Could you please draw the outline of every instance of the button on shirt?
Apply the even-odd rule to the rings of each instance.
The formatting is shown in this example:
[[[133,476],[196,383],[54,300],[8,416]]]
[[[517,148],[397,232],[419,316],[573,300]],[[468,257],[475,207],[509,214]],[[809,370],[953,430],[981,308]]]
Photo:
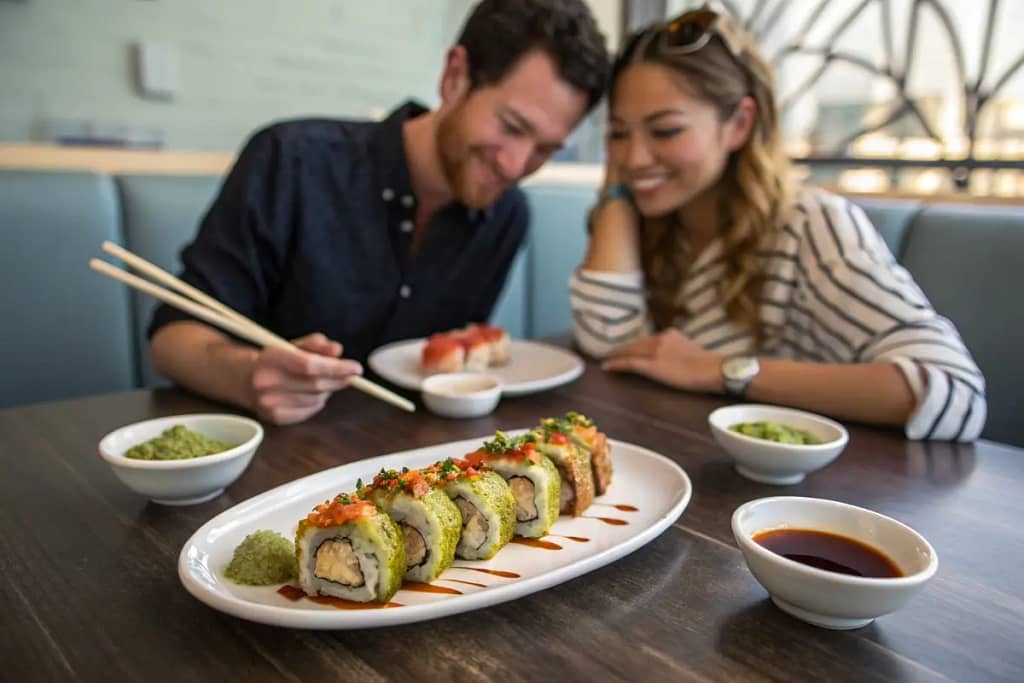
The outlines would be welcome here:
[[[287,339],[319,331],[345,344],[344,356],[362,361],[376,347],[392,341],[422,336],[488,319],[528,226],[528,210],[522,192],[511,188],[486,210],[474,210],[453,202],[434,215],[415,257],[411,251],[416,205],[404,152],[402,123],[427,111],[415,103],[406,103],[381,122],[306,120],[276,124],[257,133],[247,144],[202,223],[195,240],[182,251],[183,279]],[[166,305],[155,312],[149,335],[170,322],[192,318]]]

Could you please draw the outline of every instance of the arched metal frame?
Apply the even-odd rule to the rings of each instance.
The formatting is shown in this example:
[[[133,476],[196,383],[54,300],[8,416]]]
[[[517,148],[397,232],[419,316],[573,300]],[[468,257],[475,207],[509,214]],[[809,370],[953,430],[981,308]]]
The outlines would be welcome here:
[[[891,0],[861,0],[842,19],[824,42],[826,48],[804,45],[802,38],[814,29],[831,0],[819,0],[795,34],[797,39],[786,43],[769,58],[776,67],[793,54],[820,58],[819,66],[794,90],[795,94],[779,104],[783,111],[792,106],[799,96],[815,86],[834,64],[845,64],[889,80],[897,94],[891,109],[877,122],[850,132],[829,152],[793,159],[798,163],[814,167],[850,168],[867,166],[894,171],[905,169],[948,169],[957,189],[967,189],[971,171],[981,169],[1024,169],[1024,160],[977,159],[976,148],[979,117],[1012,77],[1024,68],[1024,50],[987,86],[994,29],[1001,0],[988,0],[979,68],[974,79],[968,77],[968,68],[958,28],[942,0],[912,0],[907,36],[901,59],[897,54],[897,44],[893,33]],[[929,139],[942,142],[908,91],[908,75],[915,60],[921,11],[930,8],[947,34],[955,62],[956,74],[964,102],[963,133],[968,145],[964,159],[938,159],[932,160],[852,156],[847,151],[850,144],[863,135],[880,130],[905,117],[911,117]],[[879,66],[861,56],[833,47],[861,15],[872,5],[880,5],[883,64]],[[757,0],[745,16],[733,0],[718,0],[717,4],[739,20],[760,39],[772,33],[792,0]],[[624,30],[628,31],[650,21],[652,13],[665,17],[665,0],[623,0]]]

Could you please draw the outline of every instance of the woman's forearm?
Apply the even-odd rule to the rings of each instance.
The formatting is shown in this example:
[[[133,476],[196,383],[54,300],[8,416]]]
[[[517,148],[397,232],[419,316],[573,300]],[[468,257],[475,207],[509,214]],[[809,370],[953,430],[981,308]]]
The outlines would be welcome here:
[[[850,364],[829,364],[762,358],[760,362],[761,371],[748,387],[747,396],[749,400],[790,406],[860,422],[893,425],[904,425],[916,407],[916,400],[903,374],[895,365],[881,362]]]
[[[591,216],[591,228],[592,232],[587,253],[581,269],[608,272],[636,272],[642,269],[639,244],[639,222],[637,214],[630,201],[624,198],[617,198],[605,202],[596,208]]]

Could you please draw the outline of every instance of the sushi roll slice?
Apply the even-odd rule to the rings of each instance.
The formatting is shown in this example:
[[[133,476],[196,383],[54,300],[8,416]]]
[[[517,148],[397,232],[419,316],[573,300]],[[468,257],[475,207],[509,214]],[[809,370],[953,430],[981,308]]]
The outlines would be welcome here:
[[[594,498],[594,477],[589,453],[573,444],[568,435],[562,431],[567,425],[553,418],[543,419],[540,427],[531,432],[535,435],[538,450],[553,461],[557,468],[561,477],[560,502],[560,513],[579,517],[592,503]]]
[[[465,360],[465,349],[461,343],[445,334],[435,334],[430,337],[423,347],[421,358],[421,369],[424,374],[433,374],[451,372],[458,372],[463,369]]]
[[[397,525],[371,502],[349,494],[343,494],[318,506],[304,519],[299,522],[295,543],[300,586],[309,596],[324,595],[359,602],[387,602],[400,588],[406,564],[402,535]]]
[[[471,372],[485,372],[490,363],[491,355],[490,344],[479,331],[459,331],[448,335],[461,344],[464,350],[464,370]]]
[[[434,580],[452,563],[462,528],[462,517],[457,507],[439,486],[438,476],[428,468],[424,470],[381,470],[369,487],[358,486],[359,494],[369,499],[380,509],[387,513],[398,526],[403,539],[405,552],[405,580],[428,583]]]
[[[564,419],[570,439],[577,446],[588,451],[590,455],[593,472],[595,493],[599,496],[604,494],[611,485],[613,470],[611,455],[611,448],[607,436],[602,432],[598,431],[592,420],[577,412],[567,412]]]
[[[508,364],[510,353],[510,341],[508,333],[504,328],[487,324],[471,324],[465,329],[468,331],[474,331],[481,335],[488,343],[490,348],[490,362],[491,366]]]
[[[457,507],[462,516],[461,536],[456,551],[456,556],[466,560],[487,559],[492,557],[512,539],[516,525],[515,500],[509,487],[501,475],[482,466],[475,466],[464,460],[450,459],[441,464],[440,473],[447,480],[445,491]]]
[[[532,434],[511,438],[498,430],[493,440],[487,441],[480,450],[468,455],[466,459],[470,463],[481,462],[502,476],[508,484],[515,501],[516,535],[528,538],[539,538],[547,534],[559,515],[561,479],[557,469],[551,460],[538,451]]]

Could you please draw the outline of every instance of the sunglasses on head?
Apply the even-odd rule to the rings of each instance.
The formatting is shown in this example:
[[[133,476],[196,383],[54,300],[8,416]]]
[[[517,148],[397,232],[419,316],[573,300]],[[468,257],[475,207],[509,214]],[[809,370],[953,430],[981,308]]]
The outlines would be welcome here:
[[[738,37],[724,17],[706,6],[684,13],[654,29],[645,42],[657,41],[657,49],[663,54],[682,55],[695,53],[705,47],[715,35],[719,36],[734,56],[741,56],[743,49]]]

